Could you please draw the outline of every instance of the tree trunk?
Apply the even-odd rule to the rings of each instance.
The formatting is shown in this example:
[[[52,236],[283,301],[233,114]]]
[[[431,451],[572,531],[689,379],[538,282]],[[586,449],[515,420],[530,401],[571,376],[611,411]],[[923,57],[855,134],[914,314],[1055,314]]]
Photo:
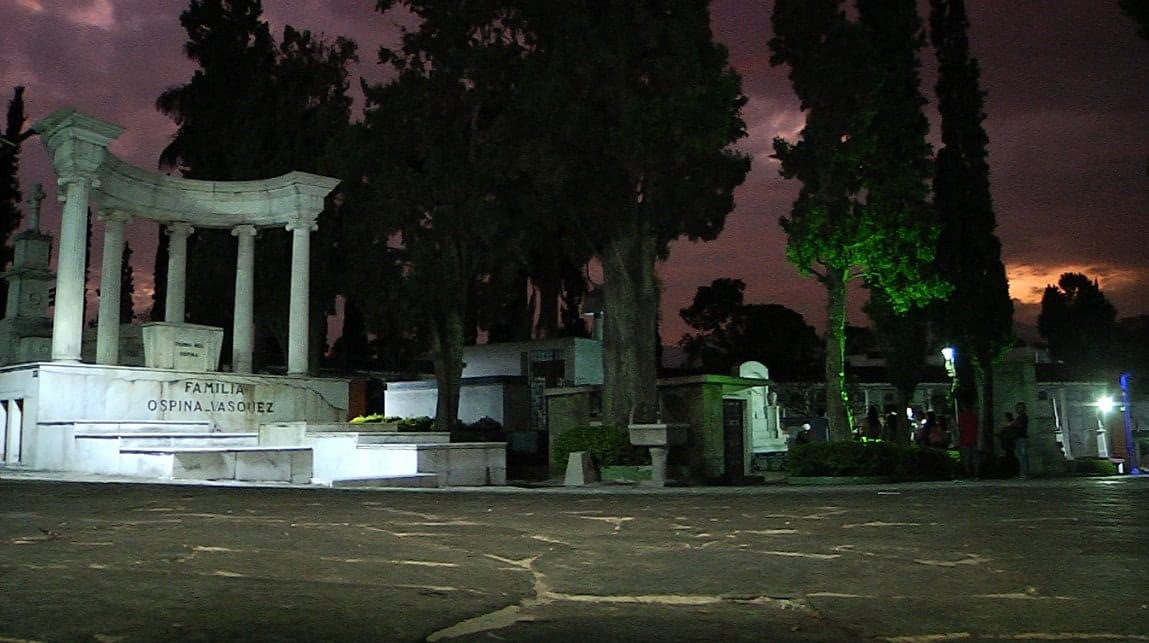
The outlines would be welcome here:
[[[435,425],[437,431],[449,431],[455,428],[459,415],[459,407],[461,387],[461,374],[463,367],[463,352],[464,342],[462,317],[460,311],[455,310],[446,313],[443,319],[435,320],[432,324],[432,348],[437,388],[437,403]]]
[[[826,358],[825,363],[826,397],[826,415],[829,425],[830,438],[835,441],[851,439],[852,426],[849,408],[845,377],[845,339],[847,294],[846,269],[828,268],[823,282],[827,292]]]
[[[603,289],[605,304],[603,345],[604,359],[604,383],[603,406],[604,422],[625,426],[630,422],[656,422],[660,417],[657,386],[657,322],[659,297],[655,274],[655,237],[646,225],[635,224],[625,233],[616,235],[605,246],[602,259],[604,275]]]
[[[978,444],[979,457],[985,462],[990,460],[995,451],[994,429],[996,422],[994,400],[994,378],[992,357],[988,354],[980,354],[975,356],[976,362],[975,367],[979,393],[979,402],[980,422]]]

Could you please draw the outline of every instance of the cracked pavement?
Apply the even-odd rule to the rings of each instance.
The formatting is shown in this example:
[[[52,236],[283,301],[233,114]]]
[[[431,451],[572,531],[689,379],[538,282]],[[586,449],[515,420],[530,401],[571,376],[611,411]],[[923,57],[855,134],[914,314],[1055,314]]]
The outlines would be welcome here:
[[[930,483],[810,488],[771,487],[662,489],[623,487],[398,491],[44,481],[0,471],[0,641],[702,641],[894,641],[901,642],[1035,640],[1149,641],[1149,480],[1125,478]]]

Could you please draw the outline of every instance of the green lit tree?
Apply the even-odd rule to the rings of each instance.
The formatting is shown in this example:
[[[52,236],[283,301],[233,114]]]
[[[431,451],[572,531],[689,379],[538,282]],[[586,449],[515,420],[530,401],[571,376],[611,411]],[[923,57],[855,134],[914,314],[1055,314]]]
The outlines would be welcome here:
[[[1001,257],[1001,245],[995,231],[997,225],[990,188],[990,171],[987,152],[988,137],[984,129],[984,93],[979,86],[979,65],[970,52],[967,34],[969,25],[964,0],[931,0],[930,29],[938,63],[937,99],[941,120],[942,149],[937,154],[933,199],[941,220],[937,265],[955,289],[948,299],[933,307],[940,335],[955,346],[959,391],[971,391],[975,382],[981,405],[982,450],[992,448],[994,426],[993,375],[994,363],[1013,345],[1013,308],[1005,269]]]
[[[1043,294],[1038,322],[1039,333],[1048,341],[1051,356],[1064,362],[1082,376],[1097,376],[1102,374],[1115,333],[1117,311],[1101,290],[1097,279],[1091,280],[1082,273],[1065,273],[1060,276],[1057,286],[1048,285]]]
[[[937,235],[936,215],[927,200],[932,161],[920,89],[918,52],[925,40],[914,0],[857,0],[855,21],[846,15],[842,0],[777,0],[772,17],[775,35],[770,43],[773,65],[789,65],[789,77],[807,118],[799,142],[774,141],[783,176],[800,180],[803,186],[789,216],[780,221],[788,237],[787,257],[805,274],[814,276],[827,290],[826,363],[826,408],[833,438],[846,439],[853,428],[846,388],[844,352],[848,283],[861,278],[871,288],[880,289],[894,311],[904,312],[947,294],[947,284],[932,271]]]

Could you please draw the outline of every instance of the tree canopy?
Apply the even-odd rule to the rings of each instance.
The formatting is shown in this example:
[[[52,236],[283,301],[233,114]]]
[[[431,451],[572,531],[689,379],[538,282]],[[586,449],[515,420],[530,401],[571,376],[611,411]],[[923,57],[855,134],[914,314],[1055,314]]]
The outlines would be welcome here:
[[[406,309],[428,330],[438,387],[437,423],[441,431],[452,428],[457,417],[464,342],[474,333],[477,288],[505,288],[522,263],[531,212],[523,206],[531,191],[522,166],[523,119],[519,115],[517,86],[524,49],[509,6],[499,2],[457,3],[438,0],[378,2],[380,12],[402,5],[421,19],[418,28],[404,31],[399,47],[380,49],[380,61],[395,70],[393,81],[368,88],[368,104],[363,125],[356,130],[361,189],[353,195],[363,200],[349,217],[349,252],[363,261],[383,262],[374,271],[389,271],[406,296]],[[379,323],[382,312],[369,290],[379,286],[356,279],[352,286],[368,317]]]
[[[1078,373],[1083,375],[1096,376],[1104,367],[1114,338],[1117,310],[1101,290],[1098,281],[1080,273],[1063,273],[1056,284],[1047,286],[1043,294],[1038,324],[1039,333],[1048,341],[1051,356],[1066,363]]]
[[[1149,40],[1149,0],[1118,0],[1121,8],[1123,12],[1138,24],[1138,34],[1144,39]]]
[[[985,93],[980,88],[980,67],[970,51],[967,33],[969,25],[964,0],[931,0],[930,28],[939,68],[936,89],[941,120],[942,147],[937,156],[933,198],[941,220],[937,264],[942,274],[954,285],[953,294],[933,308],[939,332],[946,342],[955,346],[958,383],[962,396],[969,398],[977,379],[984,449],[993,444],[990,434],[995,423],[993,397],[993,366],[997,359],[1013,345],[1013,306],[996,230],[997,223],[990,188],[990,170],[987,151],[989,140],[983,126]]]
[[[821,342],[815,331],[799,313],[779,304],[748,304],[744,302],[745,283],[737,279],[722,278],[698,289],[691,306],[680,311],[681,318],[698,333],[684,335],[678,344],[684,348],[692,363],[714,373],[733,374],[741,363],[752,360],[758,361],[769,367],[771,379],[786,381],[818,379],[820,372]]]
[[[178,130],[161,154],[160,163],[190,178],[212,180],[246,180],[268,178],[295,170],[324,172],[324,153],[331,141],[350,124],[349,64],[357,59],[356,43],[341,37],[331,43],[288,25],[278,43],[271,34],[259,0],[193,0],[179,18],[188,36],[184,53],[199,66],[188,83],[166,89],[157,100],[157,108],[177,122]],[[228,231],[198,229],[189,241],[188,320],[221,326],[230,334],[234,282],[235,242]],[[256,270],[256,328],[264,339],[257,344],[257,365],[276,361],[286,337],[287,284],[277,267],[289,262],[290,237],[285,230],[265,230],[256,246],[256,266],[273,268]],[[325,337],[324,312],[331,308],[341,253],[337,251],[339,224],[329,208],[320,218],[318,232],[312,246],[312,364],[317,366]],[[161,234],[161,247],[157,257],[157,283],[166,258],[166,240]]]
[[[630,417],[653,420],[657,415],[658,291],[654,265],[667,255],[669,242],[681,236],[704,240],[716,238],[733,206],[733,191],[749,171],[749,158],[730,147],[746,134],[740,111],[745,102],[738,74],[729,66],[727,49],[714,41],[705,0],[642,0],[617,4],[574,0],[560,3],[520,2],[533,45],[524,90],[538,137],[541,172],[535,174],[543,191],[565,205],[576,221],[577,232],[601,260],[604,273],[604,413],[608,422],[625,423]]]

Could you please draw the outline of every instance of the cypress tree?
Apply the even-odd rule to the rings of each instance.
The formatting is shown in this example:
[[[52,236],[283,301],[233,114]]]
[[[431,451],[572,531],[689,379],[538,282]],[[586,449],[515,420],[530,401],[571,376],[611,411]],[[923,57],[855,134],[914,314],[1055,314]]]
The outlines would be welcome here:
[[[979,65],[970,53],[967,34],[969,24],[963,0],[931,0],[930,27],[939,67],[936,89],[941,120],[942,147],[937,156],[933,198],[943,226],[938,243],[938,267],[954,287],[954,293],[937,310],[937,320],[943,336],[955,344],[960,390],[971,391],[968,374],[975,373],[981,405],[981,448],[992,448],[992,430],[995,424],[993,394],[993,364],[1012,344],[1012,306],[1005,269],[1001,259],[1001,244],[995,233],[996,221],[991,193],[987,152],[988,137],[984,129],[984,94],[979,85]]]

